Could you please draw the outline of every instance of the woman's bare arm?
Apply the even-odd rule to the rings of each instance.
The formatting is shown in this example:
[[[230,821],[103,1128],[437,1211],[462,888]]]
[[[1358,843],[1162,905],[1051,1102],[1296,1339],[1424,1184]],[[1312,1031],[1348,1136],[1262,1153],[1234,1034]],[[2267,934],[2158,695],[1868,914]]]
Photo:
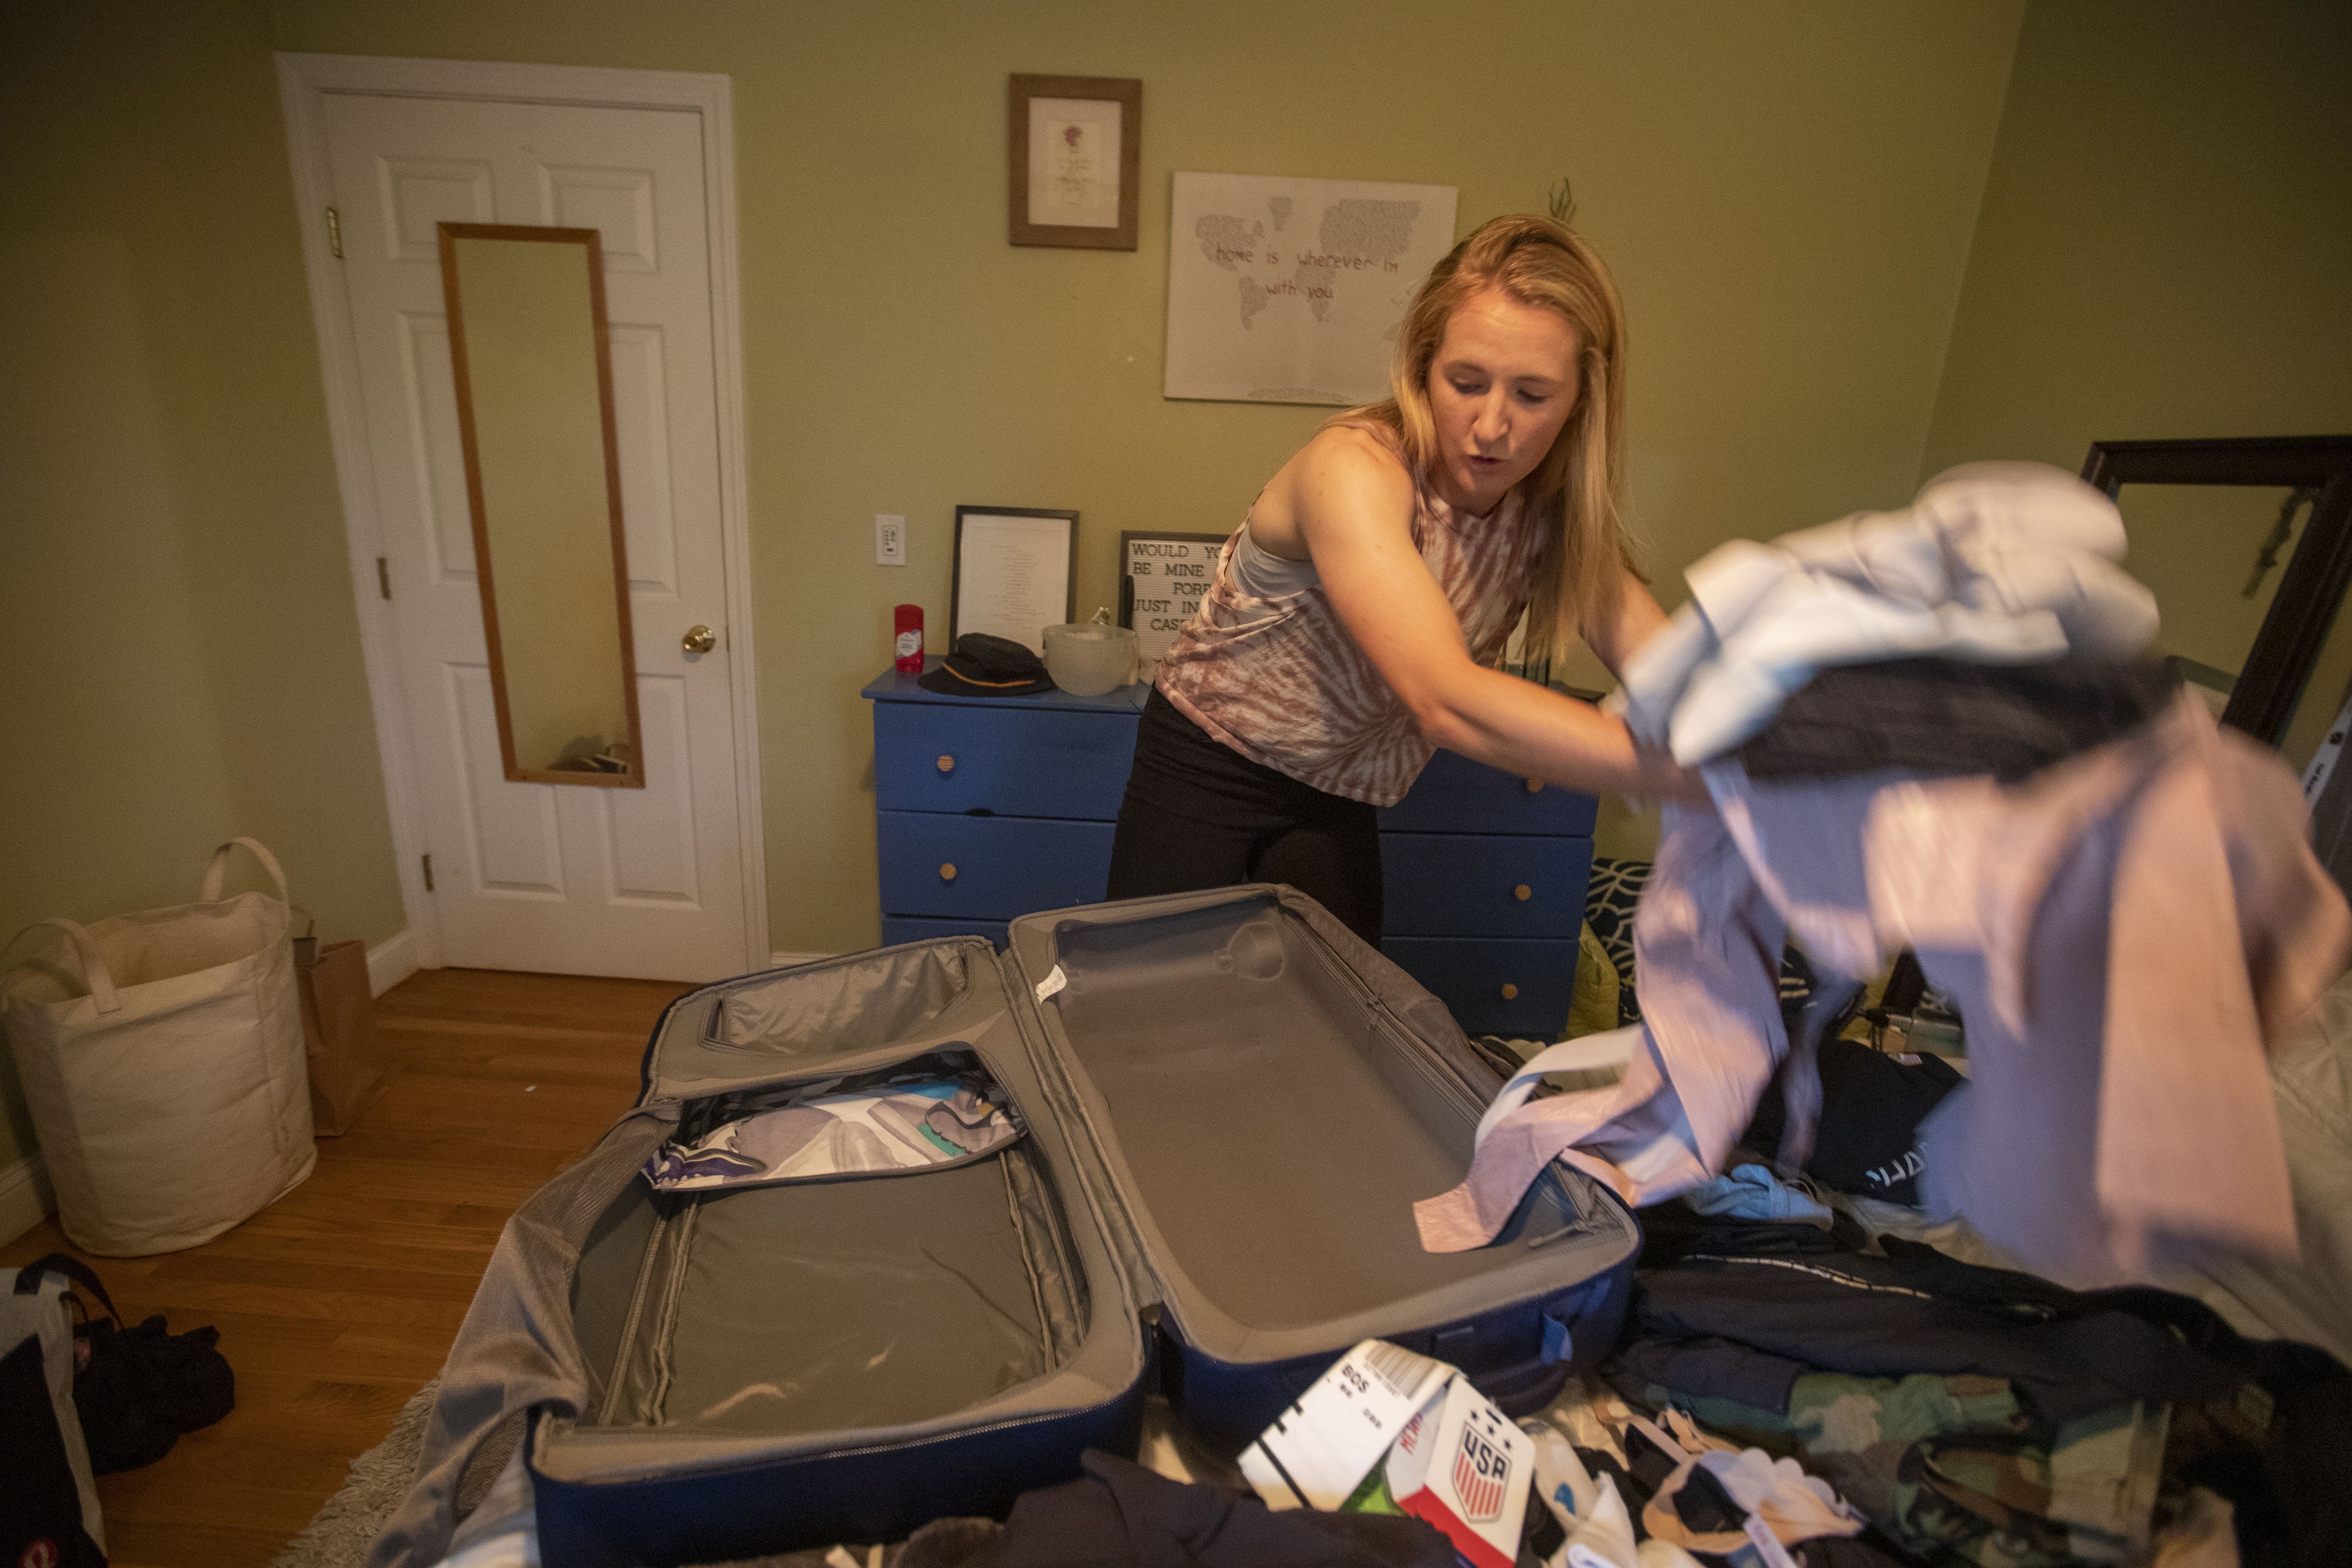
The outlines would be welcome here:
[[[1323,433],[1293,460],[1266,497],[1279,521],[1259,542],[1280,552],[1294,538],[1304,542],[1336,612],[1433,743],[1508,771],[1591,792],[1657,796],[1685,794],[1688,777],[1661,753],[1637,749],[1622,722],[1593,707],[1474,662],[1457,618],[1412,544],[1410,526],[1413,500],[1411,479],[1394,458],[1367,437],[1339,429]],[[1631,601],[1610,631],[1604,658],[1629,651],[1650,624]],[[1644,592],[1648,616],[1663,620]]]

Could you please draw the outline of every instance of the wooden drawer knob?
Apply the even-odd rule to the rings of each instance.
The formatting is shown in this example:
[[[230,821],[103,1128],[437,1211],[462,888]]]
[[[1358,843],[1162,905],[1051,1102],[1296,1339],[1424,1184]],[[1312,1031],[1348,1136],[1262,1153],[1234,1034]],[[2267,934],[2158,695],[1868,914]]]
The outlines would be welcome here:
[[[1518,988],[1515,984],[1507,982],[1500,986],[1500,994],[1504,1000],[1515,1000],[1518,994]]]
[[[1531,795],[1540,793],[1544,785],[1540,778],[1529,777],[1525,782],[1527,791]]]
[[[940,868],[940,876],[942,880],[951,882],[957,879],[958,869],[954,863],[950,862],[942,864]]]
[[[1527,901],[1530,900],[1532,895],[1532,890],[1529,885],[1522,883],[1516,886],[1513,891],[1514,898],[1519,901]]]
[[[955,760],[952,755],[943,754],[937,758],[936,765],[939,773],[943,775],[951,773],[955,766]]]

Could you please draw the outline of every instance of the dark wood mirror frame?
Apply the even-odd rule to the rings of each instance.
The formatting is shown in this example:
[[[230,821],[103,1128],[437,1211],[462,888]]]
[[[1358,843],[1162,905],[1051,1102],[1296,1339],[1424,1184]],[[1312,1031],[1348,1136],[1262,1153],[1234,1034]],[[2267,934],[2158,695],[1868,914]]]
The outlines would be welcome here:
[[[2317,498],[2228,701],[2221,721],[2273,747],[2281,742],[2352,578],[2352,435],[2305,437],[2094,442],[2082,476],[2113,499],[2124,484],[2310,488]]]

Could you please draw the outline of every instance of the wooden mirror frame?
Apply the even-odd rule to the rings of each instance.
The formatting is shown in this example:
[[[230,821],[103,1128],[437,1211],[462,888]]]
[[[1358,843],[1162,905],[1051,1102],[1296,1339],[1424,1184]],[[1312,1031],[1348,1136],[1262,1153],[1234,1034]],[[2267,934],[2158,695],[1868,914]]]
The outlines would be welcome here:
[[[508,781],[625,788],[646,787],[617,440],[617,426],[601,241],[599,229],[445,222],[438,225],[438,247],[481,609],[504,773]],[[524,767],[518,763],[495,594],[486,507],[461,310],[456,245],[460,239],[488,239],[582,245],[586,250],[624,690],[628,725],[629,771],[625,773]]]
[[[2315,489],[2316,500],[2232,689],[2221,720],[2270,746],[2280,744],[2352,578],[2352,435],[2305,437],[2094,442],[2081,476],[2113,499],[2125,484],[2197,485]]]

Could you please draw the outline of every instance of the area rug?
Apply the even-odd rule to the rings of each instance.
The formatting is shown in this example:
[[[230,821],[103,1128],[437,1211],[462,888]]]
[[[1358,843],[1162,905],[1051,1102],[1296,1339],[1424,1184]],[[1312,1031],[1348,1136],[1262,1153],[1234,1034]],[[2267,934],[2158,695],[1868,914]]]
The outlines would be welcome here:
[[[428,1383],[404,1405],[384,1439],[352,1462],[344,1485],[326,1501],[305,1527],[273,1561],[270,1568],[360,1568],[373,1542],[414,1482],[424,1433],[438,1387],[437,1379]]]

